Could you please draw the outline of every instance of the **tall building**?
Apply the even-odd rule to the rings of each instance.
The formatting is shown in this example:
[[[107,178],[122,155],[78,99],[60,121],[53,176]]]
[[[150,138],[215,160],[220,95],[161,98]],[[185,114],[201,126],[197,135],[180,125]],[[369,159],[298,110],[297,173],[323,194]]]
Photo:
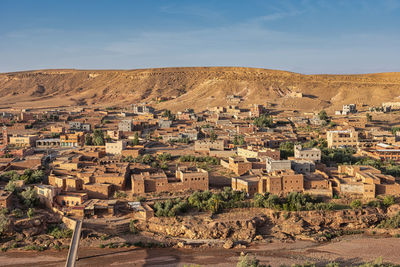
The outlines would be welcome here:
[[[328,147],[330,148],[351,147],[357,147],[358,143],[358,134],[354,129],[351,129],[347,130],[342,130],[328,131],[327,134],[327,139]]]
[[[294,148],[294,157],[298,159],[305,159],[312,160],[316,162],[320,162],[321,160],[321,150],[317,148],[304,148],[300,145],[295,145]]]

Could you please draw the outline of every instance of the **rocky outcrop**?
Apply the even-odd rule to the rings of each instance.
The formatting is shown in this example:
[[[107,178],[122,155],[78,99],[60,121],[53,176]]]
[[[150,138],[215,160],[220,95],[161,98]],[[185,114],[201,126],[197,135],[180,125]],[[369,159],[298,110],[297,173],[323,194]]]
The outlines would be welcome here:
[[[256,217],[248,220],[218,221],[207,220],[192,218],[186,218],[182,220],[174,218],[153,218],[146,222],[139,224],[140,229],[143,230],[169,236],[186,238],[191,239],[220,239],[225,240],[229,238],[240,240],[244,240],[251,241],[256,235],[257,227],[266,223],[267,217]]]
[[[48,224],[53,224],[60,223],[61,221],[59,216],[55,214],[49,213],[39,214],[31,218],[20,219],[16,220],[12,220],[10,229],[9,234],[22,234],[26,237],[30,237],[46,233]]]
[[[275,225],[272,229],[272,235],[280,239],[309,239],[320,240],[335,235],[339,231],[346,232],[356,232],[359,230],[366,229],[376,225],[386,216],[383,211],[375,208],[365,208],[367,209],[353,210],[325,211],[282,212],[271,212],[271,223]]]
[[[247,242],[256,241],[260,241],[267,237],[271,237],[282,240],[290,240],[299,239],[321,241],[326,240],[342,233],[357,233],[364,229],[368,229],[377,225],[382,220],[387,217],[384,211],[376,208],[368,208],[359,210],[317,211],[310,211],[292,212],[265,210],[265,215],[258,215],[251,218],[238,220],[218,220],[206,219],[194,216],[190,217],[166,218],[153,218],[146,222],[142,222],[137,226],[142,230],[166,236],[193,239],[215,239],[224,240],[226,244],[230,240],[239,240]]]

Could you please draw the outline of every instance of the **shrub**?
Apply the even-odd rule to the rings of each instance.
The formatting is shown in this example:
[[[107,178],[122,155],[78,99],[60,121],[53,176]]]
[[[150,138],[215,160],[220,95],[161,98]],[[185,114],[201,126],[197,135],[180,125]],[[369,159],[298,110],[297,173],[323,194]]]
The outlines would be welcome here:
[[[135,225],[135,223],[138,221],[134,220],[130,220],[129,228],[131,233],[136,234],[139,232],[139,231]]]
[[[139,202],[145,202],[146,201],[146,197],[142,196],[137,196],[136,200]]]
[[[370,207],[372,207],[381,208],[382,206],[382,202],[379,200],[372,200],[370,201],[366,204]]]
[[[30,188],[24,189],[26,190],[20,193],[20,197],[24,204],[28,207],[32,207],[36,205],[39,201],[36,191],[32,187],[28,187]]]
[[[251,260],[247,254],[241,253],[237,264],[236,267],[261,267],[266,265],[261,265],[258,260],[254,257]]]
[[[294,155],[294,144],[291,142],[285,142],[280,144],[279,148],[281,156],[283,159],[287,159],[289,157]]]
[[[34,214],[34,209],[30,208],[29,208],[27,212],[27,216],[30,218],[32,218],[33,217],[35,213]]]
[[[11,212],[13,216],[15,216],[17,218],[22,218],[24,216],[24,212],[20,209],[16,208],[18,209],[11,210],[13,211]]]
[[[351,208],[354,209],[358,209],[362,207],[362,202],[359,200],[353,200],[350,205]]]
[[[383,200],[383,205],[387,207],[391,205],[395,204],[395,198],[391,195],[386,195]]]
[[[126,192],[120,191],[116,191],[114,194],[114,198],[127,198],[127,196]]]
[[[0,214],[0,235],[4,234],[8,228],[10,223],[9,219],[4,214]]]
[[[0,214],[5,215],[9,213],[9,210],[6,208],[0,208]]]
[[[388,218],[380,222],[381,223],[377,226],[380,228],[399,228],[400,226],[400,212],[394,216],[390,218]]]
[[[58,225],[55,226],[53,226],[49,227],[47,233],[57,239],[62,238],[71,238],[73,233],[72,229],[62,228]]]
[[[9,192],[16,192],[17,188],[16,183],[13,181],[9,181],[5,187],[4,189]]]
[[[154,205],[155,215],[158,217],[174,217],[179,214],[182,213],[186,212],[189,208],[188,203],[186,200],[174,199],[176,200],[168,200],[164,202],[156,202]]]
[[[170,153],[162,153],[161,155],[160,153],[157,157],[158,160],[161,161],[167,161],[172,159],[172,157]]]
[[[25,250],[29,250],[44,251],[46,248],[44,246],[32,245],[28,245],[24,247]]]

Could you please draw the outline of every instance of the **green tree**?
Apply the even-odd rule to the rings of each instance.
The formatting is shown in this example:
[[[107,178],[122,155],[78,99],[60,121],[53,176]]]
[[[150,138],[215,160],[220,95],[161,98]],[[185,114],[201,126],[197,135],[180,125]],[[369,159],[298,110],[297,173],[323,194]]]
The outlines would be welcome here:
[[[169,121],[170,120],[175,120],[175,117],[170,110],[166,109],[162,114],[162,117],[167,117]]]
[[[209,210],[213,213],[218,213],[221,209],[223,204],[223,200],[222,200],[220,195],[216,194],[213,194],[211,198],[208,201],[207,206],[208,210]]]
[[[210,132],[210,139],[211,141],[215,141],[217,138],[217,136],[213,128]]]
[[[85,145],[89,146],[93,145],[93,139],[91,135],[90,134],[86,134],[85,137]]]
[[[29,208],[27,212],[27,216],[30,218],[32,218],[33,217],[35,213],[34,214],[34,209],[33,208]]]
[[[30,179],[31,183],[37,183],[42,182],[43,178],[44,178],[44,174],[43,170],[35,170],[35,172],[34,170],[32,174],[31,172],[30,178],[32,179]]]
[[[114,198],[120,199],[118,198],[127,198],[127,194],[123,191],[116,191],[114,194]]]
[[[258,193],[256,193],[253,198],[255,208],[256,207],[264,207],[264,203],[265,199],[263,195]]]
[[[236,267],[267,267],[264,265],[260,264],[258,260],[254,257],[251,260],[248,255],[242,252],[240,256],[237,264]]]
[[[132,145],[137,146],[135,145],[139,145],[139,136],[137,132],[135,132],[134,139],[132,141]]]
[[[284,159],[287,159],[289,157],[294,156],[294,146],[293,142],[283,142],[285,143],[281,143],[279,149],[281,153],[281,157]]]
[[[9,192],[16,192],[17,188],[16,183],[13,181],[9,181],[5,187],[5,190]]]
[[[368,122],[371,122],[372,120],[372,115],[371,115],[368,113],[366,113],[366,118]]]
[[[273,120],[271,116],[268,116],[264,114],[258,117],[253,120],[253,124],[260,128],[271,127],[275,126],[274,125]]]
[[[160,168],[164,170],[168,169],[168,164],[164,161],[163,160],[160,166]]]
[[[172,159],[172,155],[169,153],[161,153],[163,154],[159,154],[157,157],[158,160],[163,161],[167,161]]]
[[[156,161],[155,161],[151,162],[152,169],[153,168],[159,168],[160,166],[158,162]]]
[[[96,146],[103,146],[105,143],[104,134],[102,130],[98,129],[96,129],[93,134],[93,144]]]
[[[395,135],[396,135],[397,132],[400,131],[400,127],[392,127],[391,130],[394,136]]]
[[[328,116],[326,111],[325,110],[321,110],[318,115],[320,120],[328,121],[326,120],[328,120]]]
[[[130,220],[129,227],[131,233],[136,234],[139,232],[139,231],[135,224],[136,224],[137,221],[135,220]]]
[[[358,200],[353,200],[350,205],[351,208],[354,209],[358,209],[362,207],[362,203],[361,201],[357,199]]]
[[[239,145],[242,146],[245,144],[244,136],[242,135],[240,135],[239,138]]]
[[[36,205],[38,203],[39,199],[38,199],[36,191],[31,187],[29,187],[22,192],[21,193],[20,195],[23,202],[27,207],[32,207]]]
[[[386,195],[383,200],[383,205],[387,206],[387,207],[391,205],[395,204],[395,200],[394,196],[390,195]]]
[[[0,235],[4,234],[7,230],[9,226],[10,222],[6,215],[2,214],[0,214]]]
[[[104,146],[105,142],[104,143],[104,138],[103,138],[99,136],[95,137],[94,136],[93,143],[96,147],[97,146]]]
[[[234,137],[233,144],[236,146],[239,144],[238,137],[236,134]]]

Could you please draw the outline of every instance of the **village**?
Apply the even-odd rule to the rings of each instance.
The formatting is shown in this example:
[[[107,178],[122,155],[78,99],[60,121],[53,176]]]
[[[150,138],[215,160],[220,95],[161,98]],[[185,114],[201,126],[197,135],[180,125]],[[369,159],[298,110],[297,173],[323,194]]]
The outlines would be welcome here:
[[[340,111],[330,114],[323,110],[313,113],[294,110],[277,110],[270,104],[256,104],[245,107],[241,105],[241,97],[227,96],[228,105],[198,112],[188,109],[174,113],[169,110],[157,110],[145,103],[119,107],[77,107],[50,109],[7,110],[0,114],[1,132],[0,185],[1,227],[2,235],[21,235],[27,238],[45,233],[52,224],[62,222],[67,228],[76,229],[76,221],[83,221],[83,228],[116,235],[128,231],[135,232],[145,229],[151,231],[151,223],[163,217],[172,217],[189,212],[211,212],[212,216],[236,208],[247,210],[254,208],[265,208],[277,211],[332,210],[338,205],[358,208],[368,203],[388,202],[393,205],[400,193],[400,128],[395,127],[400,103],[383,103],[382,107],[369,107],[346,104]],[[245,240],[259,240],[264,237],[256,231],[242,235]],[[42,219],[33,228],[35,218],[40,215]],[[202,234],[194,233],[192,239],[202,238]],[[290,202],[292,198],[300,198],[306,201]],[[227,240],[229,233],[216,236]],[[229,248],[235,245],[231,242],[223,246]],[[186,232],[175,235],[190,237]],[[281,233],[274,236],[284,240]],[[153,231],[162,236],[164,231]],[[10,241],[2,247],[8,249]],[[186,223],[190,223],[190,218],[185,217]]]

